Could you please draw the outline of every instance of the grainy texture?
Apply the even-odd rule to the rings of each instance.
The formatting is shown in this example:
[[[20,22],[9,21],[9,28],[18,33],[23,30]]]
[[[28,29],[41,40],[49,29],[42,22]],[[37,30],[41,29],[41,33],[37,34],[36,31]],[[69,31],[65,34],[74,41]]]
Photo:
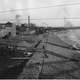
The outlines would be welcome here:
[[[45,48],[46,49],[52,51],[53,51],[53,55],[49,54],[46,54],[46,51],[45,54],[49,57],[45,57],[44,54],[43,50],[41,53],[37,52],[33,55],[33,56],[25,66],[22,73],[20,74],[18,78],[21,79],[36,79],[34,78],[38,79],[36,78],[45,79],[79,79],[80,77],[79,78],[80,72],[80,67],[79,65],[80,63],[78,62],[71,61],[64,58],[60,57],[54,55],[55,53],[60,54],[67,57],[72,58],[76,56],[73,54],[80,54],[75,51],[70,50],[59,47],[52,45],[44,43],[45,42],[47,41],[45,40],[46,38],[48,42],[49,41],[53,43],[54,43],[55,40],[57,41],[55,43],[58,43],[56,44],[61,43],[59,44],[66,46],[64,45],[68,46],[67,43],[63,42],[61,41],[63,40],[59,40],[58,37],[53,37],[57,35],[51,35],[51,32],[49,36],[48,34],[47,37],[45,37],[43,36],[42,40],[43,44],[42,42],[38,47],[38,48],[42,48],[44,44]],[[43,61],[43,57],[44,59],[44,64]],[[41,39],[41,36],[40,37]],[[77,56],[76,57],[77,59]]]

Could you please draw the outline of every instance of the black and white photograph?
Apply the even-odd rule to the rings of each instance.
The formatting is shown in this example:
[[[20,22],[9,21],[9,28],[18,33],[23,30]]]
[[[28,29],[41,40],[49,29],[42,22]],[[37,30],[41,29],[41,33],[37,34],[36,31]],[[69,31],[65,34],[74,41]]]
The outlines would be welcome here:
[[[62,79],[69,79],[67,80],[74,79],[80,79],[80,0],[0,0],[0,79],[25,79],[57,79],[55,80]]]

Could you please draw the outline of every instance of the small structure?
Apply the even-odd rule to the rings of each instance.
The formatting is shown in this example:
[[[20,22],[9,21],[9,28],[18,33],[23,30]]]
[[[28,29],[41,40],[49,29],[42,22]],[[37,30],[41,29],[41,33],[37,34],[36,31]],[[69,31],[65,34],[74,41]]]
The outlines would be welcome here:
[[[9,22],[8,22],[4,25],[7,27],[12,27],[13,23]]]

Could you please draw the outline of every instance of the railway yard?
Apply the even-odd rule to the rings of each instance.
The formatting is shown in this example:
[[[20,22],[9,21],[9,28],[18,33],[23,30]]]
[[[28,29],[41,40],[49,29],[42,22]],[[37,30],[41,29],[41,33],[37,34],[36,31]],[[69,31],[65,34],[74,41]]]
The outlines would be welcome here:
[[[0,71],[0,79],[31,79],[80,79],[80,60],[79,58],[80,54],[77,49],[74,49],[73,47],[62,40],[61,41],[60,37],[52,32],[47,32],[49,33],[46,33],[38,35],[30,35],[24,36],[21,38],[15,37],[15,39],[5,40],[0,40],[0,44],[4,47],[5,44],[11,51],[14,46],[14,51],[8,53],[9,55],[7,59],[6,56],[8,55],[2,56],[1,54]],[[1,50],[5,50],[4,48],[1,48]],[[9,46],[9,47],[7,46],[8,44]],[[16,49],[17,47],[17,51]],[[7,50],[8,52],[8,48]],[[14,54],[15,53],[17,54]]]
[[[80,35],[80,0],[0,0],[0,78],[1,80],[4,79],[56,79],[54,80],[63,79],[80,79]]]

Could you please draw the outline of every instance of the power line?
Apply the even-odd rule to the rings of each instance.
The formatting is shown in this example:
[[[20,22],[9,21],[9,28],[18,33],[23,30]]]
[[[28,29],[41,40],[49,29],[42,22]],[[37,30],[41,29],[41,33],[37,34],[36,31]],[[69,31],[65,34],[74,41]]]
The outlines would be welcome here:
[[[64,18],[41,18],[35,19],[37,18],[33,19],[29,19],[32,20],[63,20]],[[76,18],[65,18],[67,19],[74,19],[72,20],[76,19],[80,19],[80,18],[74,17]],[[0,20],[1,21],[6,21],[7,19],[3,19],[5,20]],[[22,20],[29,20],[27,19],[19,19]],[[14,19],[8,19],[10,20],[16,20]]]
[[[32,20],[63,20],[64,18],[40,18],[38,19],[29,19]],[[80,19],[80,18],[65,18],[67,19]],[[27,19],[20,19],[23,20],[29,20]]]
[[[63,18],[43,18],[41,19],[30,19],[33,20],[50,20],[61,19],[65,19]],[[65,18],[68,19],[80,19],[80,18]]]
[[[38,9],[49,8],[57,7],[64,6],[71,6],[76,5],[80,5],[80,3],[73,3],[71,4],[63,4],[51,6],[40,7],[36,8],[30,8],[20,9],[8,10],[4,11],[0,11],[0,13],[11,12],[17,11],[21,11],[32,10]]]

